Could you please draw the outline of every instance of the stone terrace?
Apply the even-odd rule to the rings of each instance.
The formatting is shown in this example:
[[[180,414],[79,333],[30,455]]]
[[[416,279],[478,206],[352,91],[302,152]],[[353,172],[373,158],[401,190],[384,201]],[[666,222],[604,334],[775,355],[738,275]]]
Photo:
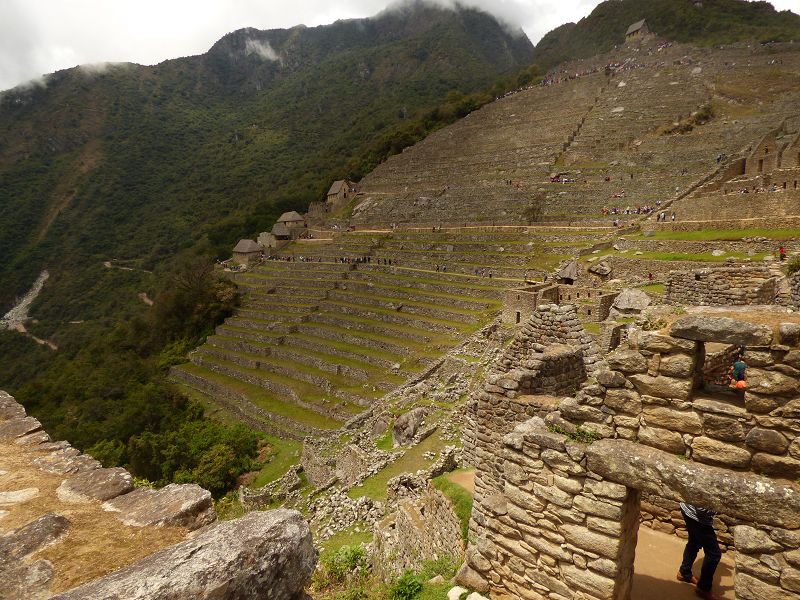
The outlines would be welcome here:
[[[781,71],[767,64],[771,56],[759,49],[742,46],[718,50],[700,49],[677,45],[658,53],[624,51],[595,59],[594,64],[627,60],[626,66],[609,78],[601,71],[562,84],[529,89],[498,100],[385,162],[363,180],[363,199],[353,213],[352,222],[360,224],[421,223],[449,225],[481,222],[518,223],[536,193],[545,192],[542,220],[566,223],[609,223],[614,217],[602,216],[602,207],[647,205],[668,202],[705,182],[718,168],[715,158],[720,154],[736,155],[794,112],[798,96],[789,83],[800,74],[799,52],[783,52]],[[684,123],[705,103],[714,107],[716,118],[683,134],[664,133],[676,123]],[[550,183],[550,174],[564,172],[574,183]],[[775,92],[762,100],[757,90],[771,89]],[[681,207],[681,218],[690,218],[693,209]]]
[[[272,260],[235,277],[246,296],[242,307],[190,356],[191,362],[173,369],[174,377],[260,430],[294,438],[338,428],[373,404],[378,398],[430,367],[437,359],[498,314],[504,289],[519,282],[510,279],[481,277],[459,273],[437,273],[427,260],[410,266],[378,265],[379,251],[371,251],[371,263],[331,262],[336,258],[363,258],[372,247],[368,234],[347,235],[329,243],[296,244],[286,249],[286,255],[310,257],[309,248],[318,254],[313,262]]]

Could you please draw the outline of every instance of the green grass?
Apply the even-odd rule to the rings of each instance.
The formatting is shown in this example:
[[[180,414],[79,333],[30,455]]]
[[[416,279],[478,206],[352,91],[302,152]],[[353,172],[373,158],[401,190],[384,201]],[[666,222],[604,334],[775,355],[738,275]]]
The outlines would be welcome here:
[[[423,458],[423,454],[429,451],[438,452],[445,445],[438,435],[438,431],[433,434],[415,446],[409,449],[402,457],[379,472],[365,480],[363,485],[354,487],[348,491],[348,495],[352,498],[367,496],[376,500],[386,500],[387,496],[386,483],[392,478],[403,473],[412,473],[430,466],[435,461]]]
[[[729,258],[734,258],[738,260],[749,259],[750,262],[755,263],[762,261],[764,257],[769,255],[769,253],[757,253],[751,256],[744,252],[728,252],[721,256],[714,256],[710,253],[661,252],[628,250],[627,252],[618,252],[614,250],[590,256],[601,258],[616,257],[627,258],[633,260],[651,260],[675,262],[685,261],[700,262],[711,262],[720,263],[724,262]]]
[[[447,497],[451,501],[461,526],[462,539],[466,542],[468,537],[469,526],[473,505],[473,494],[462,486],[453,482],[447,478],[447,473],[432,480],[433,485]]]
[[[795,237],[800,237],[800,229],[782,229],[753,228],[749,229],[729,230],[715,230],[711,229],[698,231],[660,231],[654,232],[650,235],[640,235],[628,238],[640,240],[667,240],[690,241],[737,241],[744,237],[764,237],[769,239],[782,240]]]
[[[592,322],[586,322],[588,323],[583,323],[583,327],[587,332],[591,334],[598,335],[601,333],[601,327],[600,323]]]
[[[654,283],[656,284],[651,284],[640,286],[639,289],[649,294],[662,295],[665,293],[666,285],[662,283]]]
[[[284,439],[269,435],[264,436],[271,448],[265,463],[250,486],[254,488],[262,487],[267,484],[280,478],[287,472],[289,468],[299,462],[302,451],[302,443],[294,440]]]
[[[372,527],[363,521],[358,521],[347,528],[336,533],[328,539],[321,543],[322,555],[331,553],[336,551],[343,546],[356,545],[363,543],[368,543],[372,541],[373,537]],[[358,527],[361,531],[355,531]]]
[[[381,437],[376,440],[376,447],[381,450],[386,451],[390,451],[393,447],[393,440],[392,425],[390,424],[387,428],[387,430]]]
[[[342,424],[331,417],[316,412],[272,397],[262,388],[193,364],[189,363],[177,367],[195,375],[205,378],[219,385],[229,388],[238,393],[243,394],[255,405],[267,411],[319,429],[337,429]]]

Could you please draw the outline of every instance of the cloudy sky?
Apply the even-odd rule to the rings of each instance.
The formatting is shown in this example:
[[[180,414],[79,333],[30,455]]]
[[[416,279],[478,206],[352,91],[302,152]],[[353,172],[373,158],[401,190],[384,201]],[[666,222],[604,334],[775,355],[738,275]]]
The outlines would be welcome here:
[[[391,0],[0,0],[0,90],[34,79],[42,74],[80,64],[110,62],[131,62],[153,64],[169,58],[202,53],[224,34],[242,27],[253,27],[261,29],[290,27],[300,23],[310,26],[329,23],[338,19],[371,16],[387,6]],[[601,0],[462,0],[464,4],[480,6],[523,28],[534,43],[546,32],[565,22],[576,21],[590,13]],[[771,0],[775,8],[799,10],[800,0]],[[446,4],[454,0],[435,0]]]

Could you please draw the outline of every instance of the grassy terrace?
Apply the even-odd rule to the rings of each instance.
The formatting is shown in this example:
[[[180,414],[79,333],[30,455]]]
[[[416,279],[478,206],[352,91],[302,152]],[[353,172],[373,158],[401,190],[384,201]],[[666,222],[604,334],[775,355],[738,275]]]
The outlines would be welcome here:
[[[379,379],[394,385],[400,385],[406,380],[399,376],[393,375],[380,368],[365,362],[363,362],[325,353],[318,350],[312,350],[297,346],[288,346],[281,346],[292,353],[305,355],[323,361],[342,366],[365,370],[372,375],[377,375],[376,380]]]
[[[605,258],[608,257],[619,257],[637,260],[683,261],[710,262],[724,262],[729,258],[735,258],[741,260],[747,259],[753,262],[761,261],[769,253],[757,253],[751,256],[743,252],[728,252],[721,256],[714,256],[710,253],[693,253],[637,251],[629,250],[625,252],[612,251],[589,255],[583,258],[584,261],[591,257]]]
[[[306,404],[316,406],[323,412],[330,408],[324,401],[331,401],[331,395],[315,385],[269,370],[249,368],[224,359],[208,350],[204,350],[198,357],[222,368],[229,372],[238,373],[255,378],[269,381],[294,391]],[[357,414],[364,408],[351,402],[343,401],[336,398],[336,406],[346,413]],[[374,398],[379,396],[380,392],[375,392],[359,389],[361,395]],[[350,391],[349,388],[340,387],[341,391]],[[237,354],[232,352],[226,352],[226,354]],[[297,372],[301,369],[293,369]],[[280,361],[287,364],[287,361]]]
[[[463,301],[470,303],[487,305],[487,306],[474,309],[464,309],[473,312],[481,312],[488,309],[498,309],[503,303],[495,298],[488,298],[474,297],[435,291],[431,291],[419,288],[410,288],[407,286],[394,285],[381,282],[372,282],[356,279],[350,279],[349,283],[369,285],[374,288],[379,288],[388,292],[402,292],[411,295],[446,301],[452,300]],[[398,297],[394,300],[403,300],[403,303],[407,303],[405,297],[401,298]],[[442,304],[432,304],[437,308],[443,308]],[[414,301],[415,304],[427,304],[423,302]],[[447,310],[454,310],[451,306]]]
[[[268,412],[291,419],[299,424],[303,424],[320,429],[337,429],[343,424],[332,418],[296,405],[290,402],[285,402],[272,397],[262,388],[191,363],[188,363],[175,367],[224,387],[244,396],[254,405]]]
[[[649,235],[625,236],[626,239],[635,240],[665,240],[688,241],[738,241],[745,237],[761,237],[778,240],[800,237],[800,229],[781,229],[753,228],[751,229],[725,230],[716,230],[710,229],[698,231],[656,231]]]
[[[271,369],[279,369],[311,375],[328,381],[337,389],[347,391],[366,398],[376,398],[379,392],[367,392],[359,386],[353,386],[350,379],[317,368],[304,363],[288,360],[284,358],[259,355],[219,347],[219,354],[214,352],[215,357],[224,356],[233,356],[252,361],[256,361],[264,367],[263,369],[251,369],[239,366],[240,369],[248,369],[277,382],[282,383],[296,390],[303,398],[320,399],[325,398],[329,395],[313,385],[302,380],[288,377]],[[341,407],[355,414],[361,411],[357,405],[346,406]],[[211,351],[211,348],[205,348],[203,352]]]
[[[364,347],[322,337],[316,336],[310,333],[305,333],[297,332],[290,337],[307,341],[312,343],[316,343],[323,347],[327,346],[345,352],[357,355],[365,355],[374,357],[388,362],[397,363],[405,359],[402,355],[387,352]],[[372,368],[379,368],[365,362],[358,364],[363,364]],[[342,360],[337,354],[335,360]],[[330,328],[335,329],[332,325]]]
[[[410,448],[402,457],[379,472],[365,480],[362,485],[351,488],[347,494],[354,499],[364,495],[376,500],[386,500],[387,496],[386,484],[388,480],[402,473],[414,473],[418,470],[428,468],[436,460],[423,458],[423,454],[429,451],[437,452],[443,448],[445,444],[439,437],[438,430],[420,443]]]
[[[439,352],[430,351],[431,343],[424,344],[414,342],[402,336],[394,337],[366,331],[350,329],[323,322],[310,321],[298,325],[302,330],[311,329],[327,330],[333,333],[338,333],[347,335],[353,337],[366,339],[381,343],[413,350],[416,356],[429,358],[438,356]],[[372,348],[361,347],[361,352],[372,352]]]

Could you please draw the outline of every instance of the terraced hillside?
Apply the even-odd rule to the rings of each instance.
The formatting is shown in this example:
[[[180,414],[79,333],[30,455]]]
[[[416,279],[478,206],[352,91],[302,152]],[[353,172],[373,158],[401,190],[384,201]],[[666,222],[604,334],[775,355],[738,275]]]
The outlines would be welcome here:
[[[330,240],[299,241],[285,249],[284,260],[269,261],[235,278],[245,294],[244,306],[191,356],[191,362],[172,371],[175,377],[257,428],[283,436],[296,438],[340,427],[393,388],[424,371],[441,356],[488,322],[498,313],[503,289],[519,284],[528,260],[536,261],[531,249],[546,235],[521,229],[503,233],[458,233],[418,231],[341,234]],[[508,248],[508,261],[496,261],[499,244]],[[448,272],[436,271],[436,264],[448,264]]]
[[[652,40],[642,47],[627,46],[614,53],[563,66],[551,75],[558,83],[530,88],[498,100],[385,162],[363,180],[361,202],[354,208],[351,222],[361,225],[419,223],[440,224],[479,223],[518,224],[529,219],[564,224],[609,224],[613,218],[602,209],[650,206],[680,198],[713,176],[720,166],[717,156],[737,154],[796,112],[800,93],[800,50],[791,44],[762,47],[743,44],[723,49],[699,49],[679,44],[659,49]],[[551,177],[560,173],[571,182],[551,182]]]

